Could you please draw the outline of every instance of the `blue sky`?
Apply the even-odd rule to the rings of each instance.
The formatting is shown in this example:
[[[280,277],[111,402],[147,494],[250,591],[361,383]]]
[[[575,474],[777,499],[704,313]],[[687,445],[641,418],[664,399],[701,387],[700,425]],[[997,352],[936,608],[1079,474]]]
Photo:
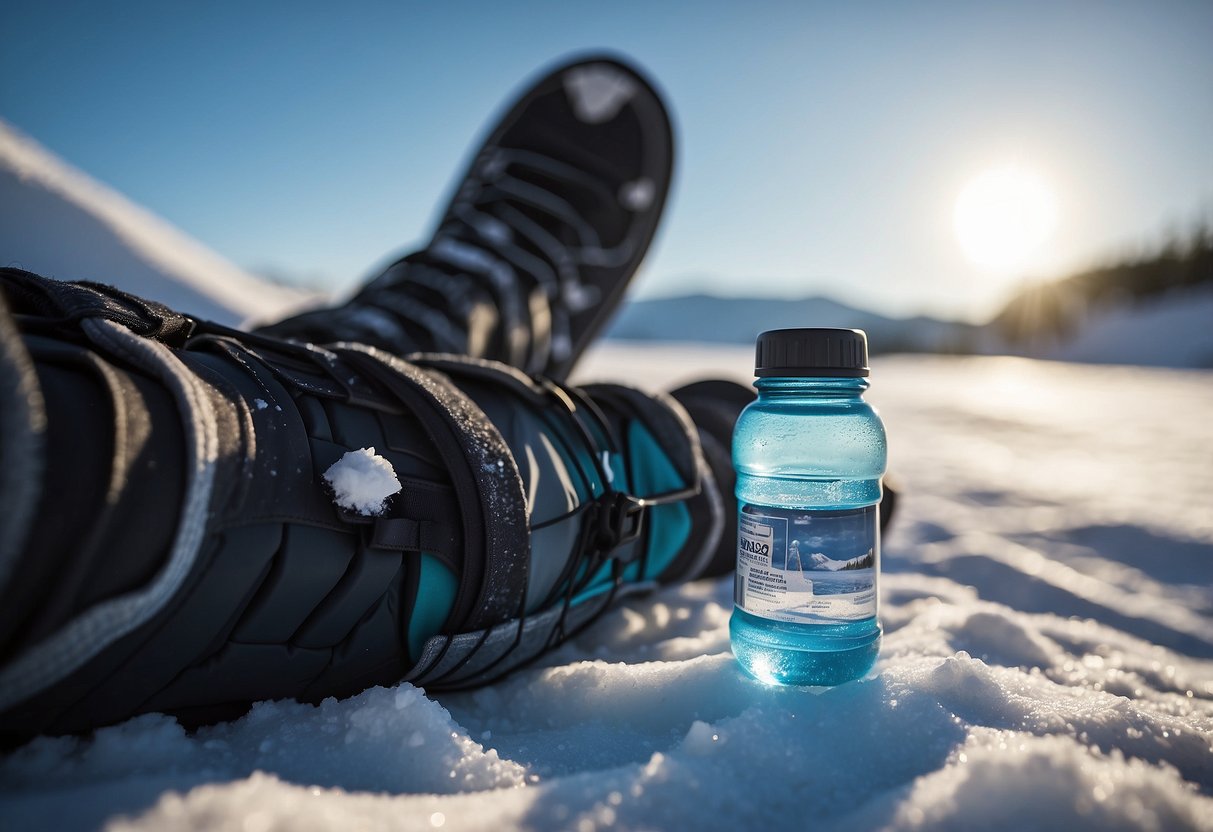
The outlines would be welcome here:
[[[0,115],[72,163],[120,190],[247,269],[273,269],[347,288],[387,256],[425,238],[469,147],[501,101],[540,66],[576,51],[603,48],[633,56],[662,87],[676,115],[680,156],[674,196],[658,241],[634,287],[639,295],[662,296],[697,290],[777,296],[825,294],[891,314],[927,313],[980,319],[994,312],[1025,276],[1052,276],[1156,239],[1167,229],[1210,213],[1213,196],[1213,3],[665,3],[355,3],[338,4],[190,3],[65,4],[6,1],[0,9]],[[952,231],[952,208],[963,186],[984,170],[1011,162],[1034,169],[1057,196],[1058,225],[1025,271],[992,273],[967,261]]]

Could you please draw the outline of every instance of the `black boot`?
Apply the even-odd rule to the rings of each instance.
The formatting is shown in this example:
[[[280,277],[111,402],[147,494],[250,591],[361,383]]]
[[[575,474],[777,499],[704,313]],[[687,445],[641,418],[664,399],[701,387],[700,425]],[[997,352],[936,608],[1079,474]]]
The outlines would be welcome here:
[[[1,481],[19,522],[6,528],[0,584],[0,731],[12,740],[39,733],[82,731],[149,711],[170,712],[191,724],[239,715],[253,700],[287,697],[313,701],[407,679],[428,687],[459,687],[487,682],[533,658],[587,624],[619,596],[662,582],[690,579],[709,569],[728,512],[691,420],[674,400],[612,385],[575,388],[530,377],[493,361],[422,355],[410,363],[365,345],[303,346],[201,323],[103,286],[58,283],[14,270],[0,270],[0,281],[20,332],[2,326],[3,459],[27,474],[21,482]]]
[[[665,201],[672,173],[673,145],[669,116],[654,89],[635,70],[607,57],[592,57],[558,67],[530,85],[488,134],[444,213],[434,236],[423,250],[397,260],[344,305],[309,312],[263,328],[263,333],[310,342],[357,341],[403,356],[416,351],[440,351],[498,360],[532,373],[562,379],[611,316],[653,238]]]

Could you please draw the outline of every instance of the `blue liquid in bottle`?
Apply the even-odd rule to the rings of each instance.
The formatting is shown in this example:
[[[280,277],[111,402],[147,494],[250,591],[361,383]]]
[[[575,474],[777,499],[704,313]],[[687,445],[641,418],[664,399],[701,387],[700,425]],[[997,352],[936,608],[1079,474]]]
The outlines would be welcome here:
[[[834,685],[862,677],[875,663],[882,633],[878,622],[879,508],[888,451],[884,427],[875,410],[861,397],[868,386],[866,336],[859,330],[798,329],[769,331],[759,336],[756,366],[758,398],[740,415],[733,438],[733,461],[738,475],[739,537],[734,611],[729,624],[733,651],[740,664],[751,675],[763,681],[800,685]]]

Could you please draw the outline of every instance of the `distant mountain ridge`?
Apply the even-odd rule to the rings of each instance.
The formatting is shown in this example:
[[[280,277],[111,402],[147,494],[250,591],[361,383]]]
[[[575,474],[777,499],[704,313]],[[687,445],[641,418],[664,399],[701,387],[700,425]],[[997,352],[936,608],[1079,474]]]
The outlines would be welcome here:
[[[1213,369],[1213,281],[1202,279],[1155,289],[1089,299],[1082,293],[1082,281],[1064,281],[1027,288],[988,324],[977,325],[922,316],[894,319],[827,298],[783,299],[721,297],[704,294],[629,301],[606,331],[606,337],[620,340],[752,344],[759,333],[771,329],[813,326],[859,328],[867,332],[871,354],[904,353],[998,354],[1077,362]]]
[[[657,299],[634,300],[626,304],[607,331],[607,337],[619,339],[729,343],[752,343],[759,332],[771,329],[813,326],[859,328],[867,333],[871,351],[875,353],[902,352],[968,352],[973,350],[982,329],[974,325],[924,316],[893,318],[857,308],[825,297],[813,297],[801,299],[729,298],[705,294]]]

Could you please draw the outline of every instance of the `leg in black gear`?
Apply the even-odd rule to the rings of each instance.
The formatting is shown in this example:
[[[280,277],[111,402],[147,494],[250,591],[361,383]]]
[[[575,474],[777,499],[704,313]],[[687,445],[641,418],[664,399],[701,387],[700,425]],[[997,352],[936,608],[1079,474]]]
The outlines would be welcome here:
[[[669,116],[657,92],[636,70],[607,57],[588,57],[555,68],[530,85],[505,112],[477,150],[426,248],[395,261],[344,305],[308,312],[263,328],[262,333],[314,343],[356,341],[402,355],[418,351],[440,351],[498,360],[528,372],[562,380],[614,311],[655,234],[672,177],[673,142]]]
[[[710,568],[729,511],[693,424],[675,400],[611,384],[577,388],[529,376],[496,362],[446,355],[418,355],[407,361],[364,345],[305,346],[209,325],[115,291],[0,269],[0,282],[15,319],[4,324],[4,420],[31,441],[30,476],[13,492],[26,504],[0,595],[0,729],[11,741],[37,733],[82,731],[150,711],[172,712],[189,724],[234,716],[257,699],[291,697],[312,701],[406,679],[431,688],[462,687],[491,681],[571,636],[621,596],[659,583],[695,578]],[[366,448],[388,464],[401,488],[378,513],[338,506],[324,476],[347,453]]]
[[[101,285],[57,283],[15,269],[0,269],[0,346],[0,597],[0,740],[82,731],[151,711],[168,711],[190,725],[238,715],[254,700],[289,696],[310,701],[406,679],[435,689],[490,682],[564,640],[624,595],[657,584],[727,573],[734,563],[735,513],[729,450],[733,422],[753,392],[725,381],[692,385],[664,398],[613,385],[570,388],[562,380],[614,308],[653,236],[668,187],[672,157],[668,117],[651,87],[627,67],[601,57],[564,66],[537,82],[490,133],[426,250],[402,259],[343,306],[311,312],[249,335],[206,323]],[[350,453],[373,457],[401,487],[377,511],[338,498],[325,475]],[[442,348],[467,355],[420,354]]]

